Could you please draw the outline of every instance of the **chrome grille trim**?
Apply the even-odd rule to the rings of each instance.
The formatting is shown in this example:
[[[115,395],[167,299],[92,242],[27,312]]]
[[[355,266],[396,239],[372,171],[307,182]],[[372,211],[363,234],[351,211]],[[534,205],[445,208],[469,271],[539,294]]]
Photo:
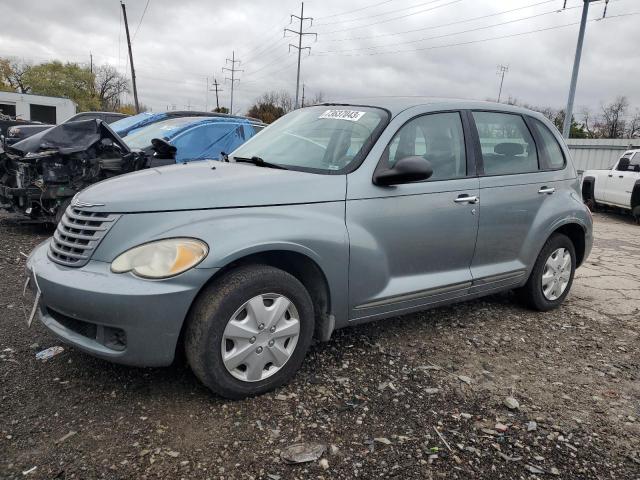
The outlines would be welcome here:
[[[51,260],[59,264],[70,267],[81,267],[87,263],[102,239],[121,215],[99,212],[93,212],[70,206],[65,212],[55,231],[50,243],[48,255]]]

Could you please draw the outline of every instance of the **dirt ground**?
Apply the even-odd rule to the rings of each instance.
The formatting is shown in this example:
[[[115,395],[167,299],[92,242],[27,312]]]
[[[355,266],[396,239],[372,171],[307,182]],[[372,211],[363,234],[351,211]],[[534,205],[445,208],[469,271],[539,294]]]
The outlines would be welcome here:
[[[24,262],[23,255],[51,233],[39,228],[12,225],[5,217],[0,223],[0,479],[142,478],[220,479],[483,478],[491,479],[566,478],[639,479],[640,473],[640,228],[624,216],[595,214],[595,246],[590,259],[579,271],[570,296],[559,310],[543,314],[522,309],[509,294],[338,331],[330,342],[314,346],[293,383],[275,392],[245,401],[227,401],[214,396],[201,386],[182,361],[165,369],[137,369],[109,364],[70,349],[44,363],[35,359],[36,351],[62,344],[39,323],[27,330],[21,303]],[[279,453],[286,447],[299,442],[317,442],[327,447],[320,460],[296,465],[284,464]],[[507,396],[518,401],[518,408],[507,408]]]

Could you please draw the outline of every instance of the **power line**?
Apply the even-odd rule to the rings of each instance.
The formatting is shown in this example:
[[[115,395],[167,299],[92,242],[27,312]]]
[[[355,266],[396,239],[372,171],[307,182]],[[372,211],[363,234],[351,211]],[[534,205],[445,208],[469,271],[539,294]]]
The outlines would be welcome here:
[[[502,65],[498,65],[498,69],[496,73],[501,76],[501,78],[498,97],[497,102],[500,103],[501,97],[502,88],[503,88],[504,77],[506,73],[509,69],[509,67],[507,64],[506,66],[501,64]]]
[[[377,14],[365,16],[347,20],[340,20],[324,23],[316,24],[316,27],[320,27],[328,25],[353,22],[356,21],[365,20],[378,17],[396,13],[407,10],[409,10],[438,2],[442,0],[431,0],[426,2],[408,7],[403,8]]]
[[[326,35],[359,29],[377,25],[416,15],[451,5],[462,1],[464,0],[453,0],[449,2],[444,4],[434,6],[430,8],[407,14],[388,19],[383,20],[376,22],[364,25],[359,25],[341,29],[326,32],[322,32],[323,35]]]
[[[134,33],[133,38],[135,41],[135,38],[141,25],[145,15],[150,2],[150,0],[147,0],[140,20],[135,32]]]
[[[381,2],[380,2],[373,5],[367,6],[352,10],[335,14],[325,16],[321,17],[318,17],[318,19],[331,18],[338,16],[346,15],[360,11],[378,6],[389,3],[394,0],[386,0]]]
[[[564,10],[559,10],[555,9],[550,11],[544,12],[529,16],[478,27],[445,34],[400,42],[393,43],[389,44],[364,47],[350,49],[321,51],[317,54],[332,53],[339,53],[356,51],[369,50],[399,45],[404,45],[442,38],[493,28],[523,21],[555,13],[561,13],[564,11],[579,8],[580,7],[571,7]]]
[[[289,44],[289,49],[293,48],[297,50],[297,74],[296,85],[295,106],[296,110],[299,106],[299,89],[300,77],[301,51],[306,49],[310,52],[312,48],[308,46],[302,47],[302,38],[307,35],[314,35],[317,41],[317,33],[311,32],[303,32],[303,25],[306,20],[308,20],[312,26],[313,21],[313,17],[304,17],[304,2],[301,3],[301,12],[300,16],[293,14],[290,17],[292,22],[294,18],[299,19],[299,30],[297,31],[287,28],[284,29],[284,36],[288,32],[292,33],[298,36],[298,45]]]
[[[414,52],[431,50],[459,46],[464,46],[477,43],[482,43],[490,41],[521,36],[529,34],[553,30],[576,25],[581,22],[572,22],[572,23],[542,28],[518,33],[473,40],[449,44],[417,48],[382,52],[344,54],[344,56],[370,56]],[[606,19],[610,19],[638,15],[640,12],[631,12],[629,13],[606,17]],[[593,18],[587,21],[599,21],[603,19],[599,17],[597,18]],[[326,56],[331,54],[322,54],[318,53],[319,56]]]
[[[426,30],[431,30],[474,21],[501,15],[525,9],[534,7],[553,2],[557,2],[557,0],[545,0],[537,3],[516,8],[499,12],[470,18],[433,26],[422,27],[417,29],[407,30],[399,32],[366,36],[323,40],[329,42],[338,42],[369,39],[400,35],[408,33],[413,33]]]
[[[240,65],[241,61],[235,59],[235,51],[232,51],[232,59],[226,58],[226,64],[231,63],[231,68],[227,67],[222,67],[222,72],[227,71],[231,72],[231,78],[225,76],[225,81],[230,80],[231,82],[231,88],[230,105],[229,114],[233,114],[233,101],[234,85],[236,81],[239,82],[240,80],[235,78],[235,72],[242,72],[243,70],[235,68],[236,63]]]

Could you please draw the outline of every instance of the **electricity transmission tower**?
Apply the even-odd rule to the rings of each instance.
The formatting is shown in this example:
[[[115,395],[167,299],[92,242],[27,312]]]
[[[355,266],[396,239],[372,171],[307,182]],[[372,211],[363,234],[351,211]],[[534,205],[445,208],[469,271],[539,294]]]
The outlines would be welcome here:
[[[509,69],[509,65],[498,65],[497,75],[501,75],[500,85],[499,89],[498,102],[499,103],[501,99],[501,94],[503,86],[504,78],[505,74],[507,73]]]
[[[292,47],[298,50],[297,68],[296,92],[295,101],[295,108],[299,108],[299,98],[300,76],[301,54],[302,50],[308,49],[310,55],[311,47],[307,46],[303,47],[302,42],[303,36],[313,35],[317,41],[317,33],[311,32],[303,32],[303,25],[304,21],[308,20],[311,27],[314,18],[310,17],[304,17],[304,4],[302,1],[301,6],[301,12],[300,16],[292,14],[290,16],[290,24],[292,23],[294,18],[299,20],[299,30],[297,31],[286,28],[284,30],[284,35],[288,32],[292,33],[298,36],[298,45],[289,44],[289,50],[290,52]]]
[[[571,79],[567,105],[565,111],[565,116],[562,133],[564,138],[569,138],[572,119],[573,108],[577,83],[578,75],[585,32],[588,13],[590,3],[598,0],[583,0],[583,7],[577,43]],[[606,15],[606,11],[609,0],[606,0],[603,15],[603,19]],[[566,9],[566,0],[565,0],[564,6]]]
[[[231,72],[231,77],[225,77],[225,81],[230,80],[231,84],[230,101],[230,107],[229,114],[233,114],[233,101],[234,85],[236,81],[239,82],[240,80],[235,78],[235,72],[242,72],[245,70],[238,69],[234,66],[241,63],[241,61],[235,59],[235,53],[236,52],[232,51],[232,59],[227,58],[226,61],[227,64],[231,63],[231,67],[222,67],[222,72],[227,71]]]

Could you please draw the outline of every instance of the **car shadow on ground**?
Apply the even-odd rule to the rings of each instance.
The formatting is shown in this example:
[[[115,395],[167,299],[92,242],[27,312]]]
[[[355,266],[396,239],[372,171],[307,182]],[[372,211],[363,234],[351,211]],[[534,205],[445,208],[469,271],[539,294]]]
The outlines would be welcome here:
[[[299,386],[314,382],[316,370],[316,360],[320,358],[325,368],[339,368],[342,361],[342,354],[355,347],[365,352],[387,350],[392,357],[402,354],[389,344],[398,337],[413,338],[412,346],[421,344],[421,336],[439,336],[452,333],[478,318],[468,314],[479,308],[492,310],[506,308],[527,311],[519,305],[511,291],[457,304],[430,309],[425,311],[347,327],[336,331],[329,342],[315,342],[311,347],[301,369],[291,382]],[[64,363],[56,371],[66,379],[87,388],[109,392],[125,388],[128,394],[134,395],[136,400],[189,397],[194,400],[209,401],[215,404],[224,403],[225,399],[213,394],[202,385],[190,369],[183,351],[179,346],[174,362],[170,366],[158,368],[133,367],[114,363],[94,357],[70,346],[65,346],[65,352],[52,361]]]

